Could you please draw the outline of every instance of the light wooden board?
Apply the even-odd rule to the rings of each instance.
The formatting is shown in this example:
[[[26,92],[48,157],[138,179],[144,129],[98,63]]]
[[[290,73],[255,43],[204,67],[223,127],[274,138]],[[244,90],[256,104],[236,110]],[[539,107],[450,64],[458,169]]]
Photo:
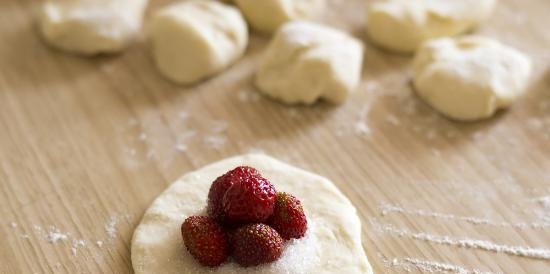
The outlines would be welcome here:
[[[474,224],[465,219],[418,216],[391,211],[384,215],[379,206],[387,204],[459,216],[477,216],[501,222],[534,222],[550,215],[550,209],[537,199],[550,196],[550,0],[501,0],[494,17],[477,32],[496,38],[530,54],[536,67],[530,92],[511,109],[486,122],[467,124],[453,123],[439,116],[413,96],[409,85],[410,57],[389,54],[370,46],[367,41],[362,84],[348,102],[338,107],[322,103],[311,107],[288,107],[257,95],[251,84],[255,66],[268,39],[253,35],[247,56],[222,74],[193,87],[181,87],[165,81],[154,69],[147,44],[141,41],[122,55],[96,58],[82,58],[61,53],[44,46],[33,25],[32,9],[39,1],[23,0],[1,0],[0,5],[0,261],[0,273],[132,273],[129,248],[133,230],[151,201],[169,184],[184,173],[229,156],[254,151],[261,151],[329,178],[335,182],[357,207],[363,222],[364,247],[377,273],[405,273],[385,262],[407,257],[448,263],[492,272],[541,274],[549,273],[550,262],[471,249],[440,245],[377,232],[374,228],[381,223],[412,231],[485,240],[506,245],[550,248],[550,228],[520,228]],[[330,0],[328,23],[347,30],[366,41],[363,28],[365,3],[359,0]],[[168,1],[153,1],[150,11]],[[411,273],[422,273],[419,269],[412,267]]]

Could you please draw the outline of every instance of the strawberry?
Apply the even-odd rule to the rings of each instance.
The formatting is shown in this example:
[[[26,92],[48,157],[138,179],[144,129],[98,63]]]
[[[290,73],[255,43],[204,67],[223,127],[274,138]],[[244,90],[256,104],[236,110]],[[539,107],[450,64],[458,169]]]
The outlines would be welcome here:
[[[244,180],[244,178],[254,176],[259,176],[259,172],[254,168],[243,166],[241,166],[229,171],[223,175],[217,178],[212,184],[209,191],[208,196],[207,211],[209,216],[213,218],[220,223],[226,223],[226,217],[223,211],[223,198],[229,187],[230,187],[236,182]]]
[[[287,193],[282,192],[277,194],[277,197],[274,212],[268,221],[268,224],[278,231],[283,238],[287,240],[294,238],[298,239],[304,236],[307,230],[307,220],[300,201],[292,195]]]
[[[272,262],[281,257],[284,245],[284,241],[277,231],[269,226],[264,224],[256,223],[258,224],[249,224],[239,228],[235,232],[232,237],[232,256],[237,263],[245,267],[258,265]]]
[[[185,245],[190,254],[202,265],[210,267],[215,267],[220,265],[227,260],[228,252],[228,245],[225,233],[220,225],[211,218],[206,216],[191,216],[184,221],[181,227],[182,236]]]
[[[275,206],[276,194],[277,193],[274,187],[268,180],[264,178],[254,169],[248,168],[246,173],[239,173],[238,179],[233,177],[234,181],[232,185],[227,190],[223,198],[223,212],[229,223],[233,225],[237,224],[258,223],[266,221],[273,212]]]

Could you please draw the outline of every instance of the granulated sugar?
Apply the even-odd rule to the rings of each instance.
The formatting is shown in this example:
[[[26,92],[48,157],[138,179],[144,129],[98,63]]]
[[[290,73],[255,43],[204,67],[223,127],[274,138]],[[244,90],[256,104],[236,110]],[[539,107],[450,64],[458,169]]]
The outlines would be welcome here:
[[[469,269],[465,267],[457,265],[446,263],[425,260],[414,258],[395,258],[391,260],[384,260],[384,264],[389,268],[402,269],[410,273],[414,268],[427,273],[434,273],[457,274],[502,274],[501,272],[497,273],[489,272],[476,269]]]
[[[461,239],[448,236],[435,235],[422,232],[418,233],[410,231],[406,229],[401,229],[389,224],[380,223],[375,220],[371,220],[371,223],[375,231],[379,233],[385,233],[396,236],[438,244],[464,248],[476,249],[517,256],[526,257],[534,259],[550,260],[550,249],[536,248],[521,246],[513,246],[495,243],[489,241],[476,239],[462,238]]]
[[[471,224],[478,225],[485,225],[503,227],[509,227],[521,229],[531,228],[536,229],[542,229],[550,227],[550,222],[540,221],[527,223],[521,222],[515,223],[503,222],[495,221],[490,219],[471,216],[462,216],[450,214],[434,212],[427,211],[419,209],[407,209],[397,205],[387,204],[383,204],[379,206],[382,215],[387,215],[391,213],[396,213],[413,216],[420,217],[426,217],[438,219],[442,220],[457,221],[463,221]]]
[[[185,273],[202,274],[309,274],[313,273],[312,268],[320,263],[317,253],[318,247],[317,242],[319,241],[315,237],[313,232],[316,228],[314,223],[312,223],[305,237],[287,242],[285,249],[281,258],[274,263],[266,264],[255,267],[242,268],[234,262],[230,261],[217,268],[210,269],[200,265],[187,253],[183,256],[177,257],[182,260],[180,265],[185,267]],[[176,272],[166,272],[163,274],[177,274],[182,272],[180,271]]]

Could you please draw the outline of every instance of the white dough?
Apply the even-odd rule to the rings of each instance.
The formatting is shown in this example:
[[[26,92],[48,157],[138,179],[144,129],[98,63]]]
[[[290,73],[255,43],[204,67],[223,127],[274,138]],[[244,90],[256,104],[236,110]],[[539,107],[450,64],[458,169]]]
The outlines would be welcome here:
[[[328,274],[340,273],[353,274],[373,274],[361,243],[361,224],[355,208],[347,198],[327,179],[286,164],[267,156],[250,154],[223,160],[187,174],[173,184],[152,203],[134,233],[131,249],[132,264],[136,274],[180,274],[184,273],[205,274]],[[273,263],[250,268],[243,268],[232,262],[228,262],[220,267],[212,269],[199,265],[185,249],[180,234],[180,226],[184,219],[191,215],[204,215],[209,188],[215,178],[240,165],[248,165],[256,168],[273,183],[277,190],[291,193],[300,199],[308,219],[309,229],[304,238],[288,242],[281,258]]]
[[[300,19],[310,19],[314,17],[323,9],[324,0],[234,0],[243,13],[251,26],[256,30],[266,33],[271,33],[275,31],[283,24],[289,21]]]
[[[170,5],[157,12],[153,17],[150,29],[154,56],[157,66],[163,75],[175,82],[186,84],[190,84],[204,79],[222,71],[243,56],[248,43],[248,32],[245,20],[237,8],[214,1],[192,0]]]
[[[367,21],[367,31],[374,43],[386,49],[406,53],[414,52],[423,42],[430,39],[456,35],[470,30],[487,20],[495,6],[497,0],[386,0],[373,4],[368,8]]]
[[[67,51],[87,55],[103,53],[114,53],[125,49],[140,31],[144,13],[148,0],[66,0],[64,1],[50,1],[43,4],[39,11],[38,21],[40,30],[46,42],[55,47]]]
[[[260,91],[271,97],[290,104],[296,103],[311,104],[322,98],[335,103],[342,103],[350,93],[354,91],[360,80],[363,55],[363,46],[360,41],[338,30],[306,21],[294,21],[285,24],[279,29],[270,43],[262,60],[256,76],[255,82]]]
[[[527,56],[516,50],[491,39],[471,36],[453,39],[449,38],[436,39],[428,42],[419,49],[414,60],[414,76],[413,81],[417,94],[435,109],[447,116],[456,120],[471,121],[490,117],[499,109],[508,107],[518,97],[524,93],[530,77],[531,67],[531,62]]]

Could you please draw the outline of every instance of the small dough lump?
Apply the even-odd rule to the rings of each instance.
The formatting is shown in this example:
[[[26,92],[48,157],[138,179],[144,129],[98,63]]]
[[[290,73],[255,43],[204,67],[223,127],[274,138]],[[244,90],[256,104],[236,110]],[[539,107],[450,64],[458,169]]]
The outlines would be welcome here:
[[[301,103],[306,104],[311,104],[322,98],[335,103],[342,103],[350,93],[354,91],[360,80],[363,55],[363,46],[361,42],[345,33],[332,28],[304,21],[294,21],[285,24],[279,29],[270,43],[260,64],[255,81],[256,85],[260,91],[273,98],[289,104]]]
[[[488,38],[470,36],[453,39],[448,37],[429,41],[418,50],[414,60],[414,73],[413,84],[419,97],[441,113],[453,119],[463,121],[472,121],[491,117],[497,110],[510,106],[514,100],[524,93],[530,78],[531,62],[529,58],[521,52]]]
[[[337,188],[332,182],[318,175],[294,167],[264,155],[251,154],[223,160],[187,174],[173,184],[158,197],[147,210],[134,233],[131,248],[131,259],[135,274],[283,274],[332,274],[336,273],[355,274],[372,274],[372,269],[364,252],[361,241],[361,222],[353,205]],[[204,215],[209,188],[215,178],[240,165],[248,165],[256,168],[273,183],[277,190],[291,193],[300,199],[308,219],[308,230],[304,238],[288,241],[281,258],[276,262],[255,267],[243,268],[230,260],[218,268],[204,267],[197,263],[185,249],[180,232],[180,227],[183,220],[191,215]]]
[[[310,19],[320,12],[323,6],[324,0],[234,0],[245,16],[250,24],[254,29],[264,33],[271,33],[277,30],[279,26],[289,21],[299,19]]]
[[[66,0],[64,1],[50,1],[43,4],[39,11],[38,21],[40,30],[46,42],[56,48],[70,52],[86,55],[91,55],[103,53],[113,53],[121,51],[127,47],[140,31],[147,0]]]
[[[197,82],[213,75],[223,70],[232,64],[243,55],[248,43],[248,32],[246,23],[239,10],[231,6],[215,1],[191,0],[170,5],[157,12],[153,17],[150,28],[154,59],[161,73],[174,82],[185,84],[189,84]]]
[[[431,39],[452,36],[469,31],[488,19],[494,8],[496,0],[386,0],[373,4],[368,8],[367,23],[367,32],[374,43],[389,50],[405,53],[412,53],[425,41]]]

